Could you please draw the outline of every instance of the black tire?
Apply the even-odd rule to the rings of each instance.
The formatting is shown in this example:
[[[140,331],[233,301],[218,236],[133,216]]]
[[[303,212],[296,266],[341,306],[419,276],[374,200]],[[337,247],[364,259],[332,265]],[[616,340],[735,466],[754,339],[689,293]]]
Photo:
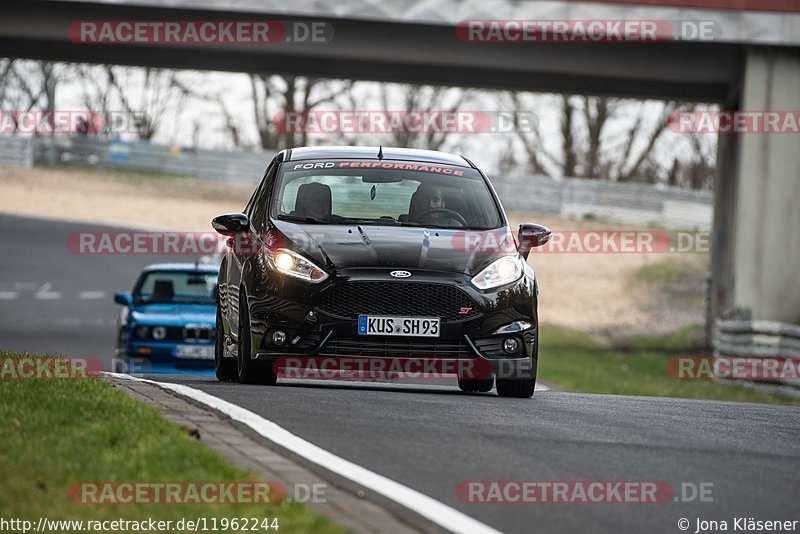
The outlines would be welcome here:
[[[124,374],[129,372],[128,369],[127,361],[122,361],[115,357],[112,361],[112,367],[111,371],[115,373],[122,373]]]
[[[225,348],[225,335],[222,322],[221,312],[218,299],[217,304],[216,323],[215,360],[215,373],[218,380],[229,382],[234,382],[238,380],[236,360],[232,358],[224,358]]]
[[[458,385],[461,390],[465,392],[487,392],[491,390],[494,384],[494,377],[488,377],[490,378],[478,379],[466,379],[458,378]]]
[[[529,371],[525,372],[525,376],[518,378],[504,378],[506,379],[497,378],[496,383],[498,396],[502,397],[517,398],[531,398],[534,392],[537,374],[538,358],[538,330],[537,335],[534,345],[534,355],[532,367]]]
[[[273,385],[277,383],[277,378],[271,366],[261,365],[251,359],[251,333],[246,296],[240,300],[239,309],[239,324],[237,350],[237,370],[239,382],[245,384],[252,384]]]

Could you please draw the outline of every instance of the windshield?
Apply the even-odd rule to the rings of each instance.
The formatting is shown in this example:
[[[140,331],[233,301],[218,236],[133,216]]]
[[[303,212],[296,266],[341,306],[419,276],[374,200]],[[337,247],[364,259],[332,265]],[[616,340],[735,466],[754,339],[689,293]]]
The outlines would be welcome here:
[[[484,230],[502,226],[502,219],[489,189],[478,172],[469,168],[413,162],[330,161],[285,163],[274,194],[271,215],[280,219],[315,224],[368,224],[386,226],[417,226]]]
[[[183,271],[151,271],[146,274],[134,296],[140,304],[162,303],[211,304],[215,304],[214,292],[217,281],[217,273],[211,272]]]

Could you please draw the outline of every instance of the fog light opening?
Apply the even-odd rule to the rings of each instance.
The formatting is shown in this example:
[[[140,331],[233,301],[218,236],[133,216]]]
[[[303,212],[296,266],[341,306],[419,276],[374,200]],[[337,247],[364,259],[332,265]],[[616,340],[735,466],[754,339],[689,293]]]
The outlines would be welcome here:
[[[286,342],[287,338],[287,333],[282,330],[276,330],[272,333],[272,337],[271,337],[273,344],[278,345],[282,345]]]
[[[507,337],[503,342],[503,349],[506,353],[510,354],[514,354],[518,352],[520,347],[520,341],[515,337]]]

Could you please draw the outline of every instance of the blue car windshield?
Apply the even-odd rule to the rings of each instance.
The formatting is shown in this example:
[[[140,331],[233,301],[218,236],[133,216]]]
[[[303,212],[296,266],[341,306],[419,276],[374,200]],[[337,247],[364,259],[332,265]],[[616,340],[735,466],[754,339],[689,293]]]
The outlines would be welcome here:
[[[217,273],[213,272],[181,271],[151,271],[146,274],[134,295],[140,304],[160,303],[205,304],[215,304],[215,288],[217,281]]]

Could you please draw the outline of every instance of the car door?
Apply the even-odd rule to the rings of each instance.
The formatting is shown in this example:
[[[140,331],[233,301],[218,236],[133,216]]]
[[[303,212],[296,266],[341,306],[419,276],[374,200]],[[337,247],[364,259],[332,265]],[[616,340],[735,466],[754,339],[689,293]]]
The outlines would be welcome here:
[[[243,276],[246,271],[246,265],[251,260],[253,253],[247,243],[253,242],[253,233],[258,233],[261,225],[258,206],[261,205],[260,199],[268,194],[268,184],[271,183],[270,177],[274,177],[277,167],[277,163],[274,159],[267,169],[258,187],[251,197],[243,212],[247,215],[250,220],[249,236],[243,236],[238,241],[234,238],[229,239],[223,267],[225,271],[225,281],[224,296],[226,307],[228,311],[227,316],[231,330],[236,335],[239,322],[239,289],[243,283]],[[245,246],[237,246],[237,244],[245,244]]]

